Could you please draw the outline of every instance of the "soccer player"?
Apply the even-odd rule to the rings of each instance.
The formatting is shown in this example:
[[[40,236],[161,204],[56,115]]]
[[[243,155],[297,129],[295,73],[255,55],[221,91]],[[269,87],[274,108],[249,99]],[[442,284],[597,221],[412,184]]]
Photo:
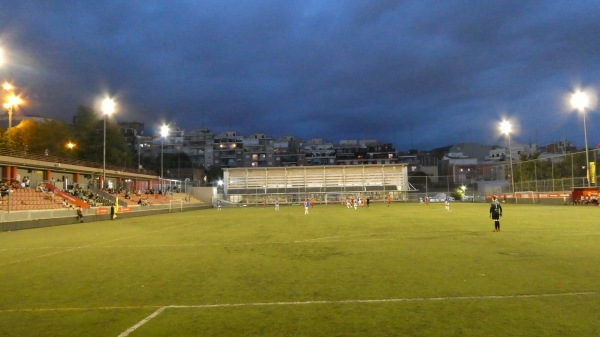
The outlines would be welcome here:
[[[446,196],[445,203],[445,209],[448,211],[450,211],[450,197],[448,196]]]
[[[499,219],[502,215],[502,208],[498,199],[495,195],[494,197],[493,195],[492,200],[490,207],[490,216],[494,222],[495,230],[493,231],[499,232],[500,230],[500,223]]]
[[[217,203],[218,209],[218,211],[221,211],[221,203],[220,199]]]
[[[386,199],[387,201],[387,207],[389,207],[391,202],[391,197],[389,194]]]
[[[305,213],[303,214],[308,215],[309,213],[309,207],[310,203],[308,199],[306,199],[304,203]]]
[[[83,212],[81,207],[80,205],[77,209],[77,218],[80,223],[81,223],[85,222],[83,220]]]
[[[279,211],[279,202],[277,198],[275,201],[275,211]]]

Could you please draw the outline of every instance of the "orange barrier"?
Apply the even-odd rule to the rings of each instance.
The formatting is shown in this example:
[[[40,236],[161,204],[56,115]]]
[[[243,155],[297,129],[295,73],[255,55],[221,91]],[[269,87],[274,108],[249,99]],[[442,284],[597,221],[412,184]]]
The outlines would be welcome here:
[[[88,204],[81,200],[59,189],[58,189],[53,185],[48,183],[44,183],[44,187],[46,188],[54,194],[66,200],[70,203],[81,207],[85,209],[89,209],[90,208],[89,204]]]

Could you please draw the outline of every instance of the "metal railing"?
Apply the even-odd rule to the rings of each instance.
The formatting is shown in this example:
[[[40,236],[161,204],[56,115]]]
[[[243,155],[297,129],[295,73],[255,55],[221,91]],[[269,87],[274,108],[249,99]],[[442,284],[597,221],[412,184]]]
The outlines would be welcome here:
[[[0,156],[4,156],[25,159],[54,163],[58,163],[79,166],[102,169],[102,163],[92,161],[73,158],[42,153],[30,152],[31,151],[13,149],[0,146]],[[116,170],[133,173],[140,173],[140,170],[134,168],[130,168],[107,164],[106,168],[112,170]]]

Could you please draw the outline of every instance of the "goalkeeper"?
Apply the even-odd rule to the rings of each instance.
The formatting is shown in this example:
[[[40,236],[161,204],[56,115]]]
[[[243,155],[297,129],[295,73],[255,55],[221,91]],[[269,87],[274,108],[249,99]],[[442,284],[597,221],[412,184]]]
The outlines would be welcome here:
[[[494,222],[495,230],[496,232],[500,231],[500,222],[499,220],[502,215],[502,208],[500,203],[497,197],[493,195],[492,200],[490,207],[490,216]]]

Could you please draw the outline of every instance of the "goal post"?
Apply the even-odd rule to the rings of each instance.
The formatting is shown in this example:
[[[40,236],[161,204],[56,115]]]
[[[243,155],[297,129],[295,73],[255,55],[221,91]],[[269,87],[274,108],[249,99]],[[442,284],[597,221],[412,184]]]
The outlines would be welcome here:
[[[531,203],[535,204],[537,200],[539,203],[539,197],[538,192],[532,191],[520,191],[514,193],[515,197],[515,203]]]
[[[169,212],[174,212],[172,211],[178,210],[181,212],[183,209],[183,200],[179,199],[175,199],[177,200],[170,200],[169,207]]]

